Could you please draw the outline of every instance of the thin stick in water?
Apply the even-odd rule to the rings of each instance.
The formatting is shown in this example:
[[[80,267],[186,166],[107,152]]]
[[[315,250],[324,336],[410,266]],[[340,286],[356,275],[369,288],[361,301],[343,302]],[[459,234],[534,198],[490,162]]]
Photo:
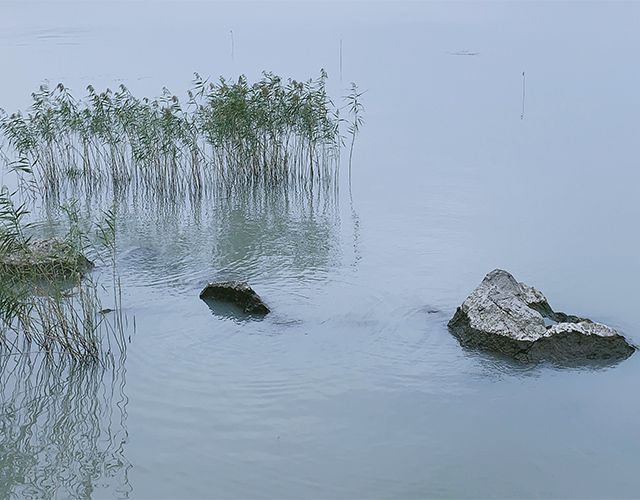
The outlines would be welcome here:
[[[523,70],[522,75],[522,102],[521,121],[524,117],[525,111],[525,73]]]
[[[340,80],[342,83],[343,73],[343,41],[341,37],[340,41],[339,60],[339,68]]]

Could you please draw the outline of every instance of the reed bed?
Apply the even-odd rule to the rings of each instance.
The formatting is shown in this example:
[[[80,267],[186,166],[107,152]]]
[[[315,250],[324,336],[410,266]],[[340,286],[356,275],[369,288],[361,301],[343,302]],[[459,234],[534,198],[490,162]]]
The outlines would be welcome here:
[[[86,97],[77,100],[62,83],[51,89],[45,85],[32,95],[33,103],[26,113],[0,113],[0,137],[2,155],[14,170],[34,174],[37,182],[46,194],[57,193],[64,184],[74,183],[86,190],[99,189],[106,185],[122,190],[132,186],[152,191],[158,196],[169,199],[186,194],[199,195],[212,188],[263,187],[277,185],[313,185],[333,183],[339,168],[340,150],[345,141],[339,126],[348,120],[340,117],[340,110],[327,95],[325,86],[327,75],[323,70],[318,78],[306,81],[284,80],[271,73],[264,73],[260,80],[250,85],[243,75],[235,81],[219,80],[212,83],[196,74],[185,103],[165,89],[159,99],[136,98],[123,84],[115,91],[98,92],[90,85]],[[344,109],[356,111],[353,123],[348,129],[354,138],[361,119],[358,114],[361,108],[357,88],[353,86]]]

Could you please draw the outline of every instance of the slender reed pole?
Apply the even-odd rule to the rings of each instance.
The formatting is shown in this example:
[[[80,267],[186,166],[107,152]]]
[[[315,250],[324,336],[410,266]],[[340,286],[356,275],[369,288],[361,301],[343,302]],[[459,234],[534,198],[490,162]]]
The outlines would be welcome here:
[[[342,38],[340,38],[339,51],[339,68],[340,82],[342,82],[343,76],[343,42]]]
[[[525,73],[523,70],[522,75],[522,104],[521,117],[521,121],[524,117],[525,111]]]

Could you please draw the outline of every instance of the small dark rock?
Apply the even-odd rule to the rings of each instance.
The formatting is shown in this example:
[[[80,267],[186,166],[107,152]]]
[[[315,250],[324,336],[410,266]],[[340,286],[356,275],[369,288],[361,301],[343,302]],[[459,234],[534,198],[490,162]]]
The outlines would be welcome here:
[[[210,283],[204,288],[200,294],[200,298],[205,301],[212,300],[231,303],[236,305],[245,313],[255,315],[266,315],[271,311],[254,290],[245,282],[232,281],[230,282],[222,282]]]

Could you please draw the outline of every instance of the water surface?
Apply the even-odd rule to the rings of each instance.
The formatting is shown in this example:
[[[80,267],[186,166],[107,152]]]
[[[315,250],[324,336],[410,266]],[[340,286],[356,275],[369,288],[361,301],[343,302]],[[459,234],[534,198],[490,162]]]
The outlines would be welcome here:
[[[203,200],[202,204],[161,207],[143,199],[120,206],[119,258],[125,312],[136,324],[124,363],[106,372],[44,373],[36,370],[19,379],[3,370],[0,448],[0,496],[178,498],[637,497],[640,493],[637,469],[640,444],[639,356],[607,369],[559,369],[547,366],[525,367],[461,348],[445,327],[454,309],[491,269],[501,267],[542,290],[556,308],[609,323],[640,343],[636,288],[640,278],[637,193],[640,71],[635,63],[640,36],[640,5],[632,3],[329,3],[93,2],[2,2],[0,106],[12,111],[29,105],[29,93],[45,80],[64,83],[80,95],[89,82],[99,88],[124,83],[137,95],[159,95],[164,85],[181,94],[189,87],[191,74],[258,77],[264,69],[295,78],[315,77],[325,67],[331,94],[339,99],[354,80],[365,90],[366,122],[355,148],[352,197],[343,178],[339,196],[286,198],[261,194]],[[275,312],[260,322],[215,315],[197,296],[207,280],[247,278]],[[522,72],[526,73],[525,115],[521,120]]]

